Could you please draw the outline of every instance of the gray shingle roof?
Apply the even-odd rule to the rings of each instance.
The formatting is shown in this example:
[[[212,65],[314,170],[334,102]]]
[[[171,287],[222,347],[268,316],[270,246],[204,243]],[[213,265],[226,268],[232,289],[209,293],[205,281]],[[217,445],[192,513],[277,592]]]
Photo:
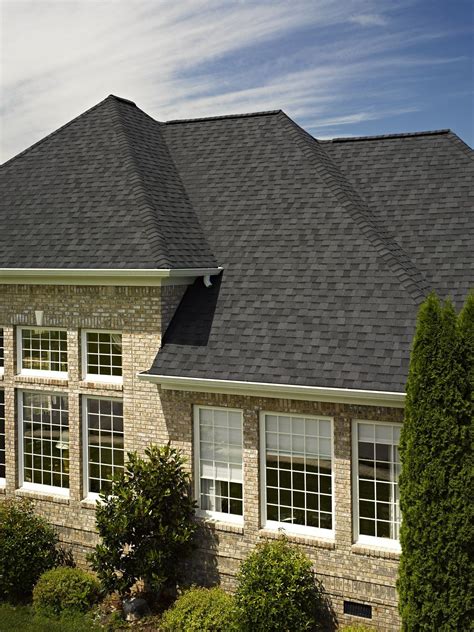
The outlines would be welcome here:
[[[214,267],[216,262],[186,194],[161,133],[161,126],[129,101],[111,96],[5,164],[0,168],[0,268],[173,268]]]
[[[373,192],[370,169],[364,164],[365,157],[346,161],[353,168],[349,178],[344,151],[357,144],[318,143],[280,112],[252,117],[185,122],[166,126],[164,134],[187,191],[220,264],[225,265],[221,281],[208,291],[198,281],[186,294],[168,331],[150,373],[157,374],[328,387],[403,391],[417,307],[430,288],[446,286],[458,298],[464,295],[472,278],[473,253],[464,252],[461,262],[453,252],[455,242],[439,248],[448,259],[442,263],[430,253],[430,243],[398,236],[410,234],[407,215],[421,208],[417,221],[422,222],[423,212],[437,199],[438,214],[443,215],[443,232],[447,230],[443,209],[459,208],[455,221],[463,225],[467,240],[473,238],[472,186],[468,171],[469,152],[443,137],[443,157],[432,158],[433,137],[423,138],[423,156],[384,160],[385,177],[378,169]],[[407,189],[402,177],[412,164],[409,183],[424,179],[410,204],[390,204],[390,214],[399,218],[393,225],[387,222],[387,203],[393,198],[410,201],[413,192],[392,190],[398,186]],[[449,187],[429,165],[444,160],[465,170]],[[414,264],[413,249],[423,259],[424,265]],[[411,145],[417,140],[411,137],[399,142]],[[384,161],[377,154],[370,164]],[[436,232],[436,226],[426,226],[426,230]],[[368,143],[357,143],[360,152]],[[432,215],[426,218],[430,224],[436,220]]]
[[[128,102],[111,97],[8,163],[1,169],[3,203],[0,213],[0,267],[199,267],[224,266],[224,271],[207,290],[200,279],[188,289],[166,333],[150,373],[216,379],[403,392],[417,307],[431,288],[450,295],[460,304],[472,282],[474,266],[473,152],[449,131],[318,142],[280,111],[159,123]]]

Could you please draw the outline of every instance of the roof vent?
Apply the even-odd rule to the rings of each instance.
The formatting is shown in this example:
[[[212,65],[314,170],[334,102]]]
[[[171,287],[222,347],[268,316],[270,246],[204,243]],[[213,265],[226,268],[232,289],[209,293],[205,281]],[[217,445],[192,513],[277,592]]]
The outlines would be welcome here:
[[[344,601],[343,606],[343,610],[344,614],[355,616],[368,619],[372,619],[372,606],[370,605],[354,602],[348,601]]]

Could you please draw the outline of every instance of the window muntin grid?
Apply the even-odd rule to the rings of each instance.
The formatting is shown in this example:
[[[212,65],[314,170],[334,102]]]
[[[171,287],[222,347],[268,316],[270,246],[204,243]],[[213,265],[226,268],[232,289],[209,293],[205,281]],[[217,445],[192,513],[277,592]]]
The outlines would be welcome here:
[[[202,511],[214,514],[224,514],[223,518],[234,516],[239,517],[243,515],[243,476],[242,453],[243,449],[242,418],[242,412],[223,409],[201,408],[200,406],[197,410],[197,419],[196,424],[197,432],[196,441],[198,445],[199,460],[197,464],[198,470],[196,478],[198,484],[197,495],[199,507]]]
[[[67,374],[68,368],[67,343],[67,332],[62,330],[50,330],[44,329],[22,328],[20,331],[21,341],[20,345],[21,353],[21,372],[51,372]]]
[[[102,491],[107,491],[111,489],[111,479],[118,472],[124,469],[124,441],[123,418],[123,402],[119,400],[87,397],[84,402],[85,412],[86,434],[85,432],[87,462],[85,470],[87,474],[86,488],[89,494],[97,494]]]
[[[359,537],[380,538],[388,540],[398,540],[401,521],[398,480],[400,472],[399,442],[401,426],[397,425],[363,422],[357,422],[357,483],[358,521]]]
[[[122,335],[119,333],[88,331],[85,334],[85,371],[86,375],[99,376],[105,379],[119,380],[122,376]]]
[[[6,475],[5,470],[5,457],[6,453],[5,448],[5,403],[4,390],[0,390],[0,480],[4,480]]]
[[[23,484],[27,486],[36,485],[51,487],[65,490],[69,489],[69,434],[68,399],[65,395],[23,391],[21,395],[21,415],[23,447],[22,461],[23,465]]]
[[[332,438],[332,422],[328,419],[272,414],[264,414],[265,467],[265,508],[267,525],[284,525],[290,530],[318,529],[328,531],[333,529]]]
[[[0,328],[0,374],[3,373],[4,367],[4,332],[3,328]]]

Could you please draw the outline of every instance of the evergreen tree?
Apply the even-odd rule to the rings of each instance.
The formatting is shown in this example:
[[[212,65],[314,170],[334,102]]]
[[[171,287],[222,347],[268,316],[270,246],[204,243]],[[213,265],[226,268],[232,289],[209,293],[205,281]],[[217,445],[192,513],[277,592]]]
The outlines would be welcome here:
[[[426,631],[462,631],[471,629],[473,591],[471,550],[473,542],[472,511],[472,449],[471,438],[472,412],[466,348],[453,305],[448,300],[442,308],[436,295],[431,295],[420,308],[410,363],[404,424],[400,447],[402,466],[400,481],[400,498],[402,515],[401,540],[402,549],[398,585],[403,629],[409,632]]]

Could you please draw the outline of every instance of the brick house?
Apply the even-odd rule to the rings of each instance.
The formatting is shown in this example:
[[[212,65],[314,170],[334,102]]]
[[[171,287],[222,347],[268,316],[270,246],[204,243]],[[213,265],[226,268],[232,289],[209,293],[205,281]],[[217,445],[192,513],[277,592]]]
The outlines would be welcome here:
[[[193,579],[231,586],[239,563],[262,536],[276,537],[281,528],[309,554],[342,622],[365,621],[385,630],[398,630],[396,577],[399,554],[398,439],[403,416],[404,390],[417,307],[431,289],[461,304],[472,281],[474,256],[472,151],[450,130],[318,142],[280,111],[158,123],[128,100],[111,96],[2,166],[0,225],[0,495],[32,497],[39,512],[48,517],[81,561],[94,544],[94,504],[98,492],[123,464],[126,451],[170,440],[188,455],[202,527],[200,545],[189,571]]]

